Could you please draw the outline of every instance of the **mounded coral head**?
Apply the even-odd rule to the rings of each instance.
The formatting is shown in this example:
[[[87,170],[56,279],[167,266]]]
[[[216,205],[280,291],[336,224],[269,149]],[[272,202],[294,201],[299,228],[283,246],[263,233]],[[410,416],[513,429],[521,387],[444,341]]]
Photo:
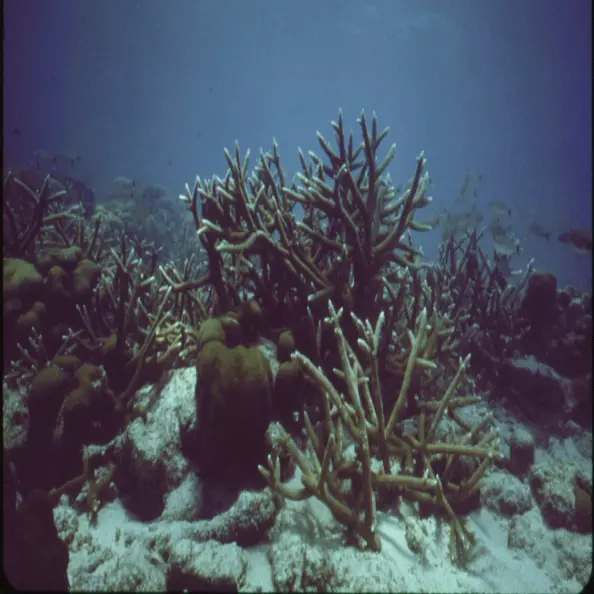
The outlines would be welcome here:
[[[34,265],[27,261],[22,259],[12,258],[3,258],[3,279],[4,311],[5,315],[20,313],[27,310],[32,303],[41,299],[43,292],[43,278]]]
[[[111,437],[110,427],[116,420],[113,416],[115,403],[112,395],[106,388],[104,377],[104,372],[100,367],[90,364],[84,364],[76,370],[74,375],[78,384],[67,396],[63,406],[64,428],[64,440],[68,445],[76,448],[81,445],[95,442],[102,443],[107,436]]]
[[[41,273],[45,275],[49,269],[56,265],[61,267],[67,272],[72,272],[76,267],[79,261],[83,259],[83,254],[81,248],[77,246],[72,246],[64,248],[50,247],[38,254],[36,264]]]
[[[242,302],[239,311],[238,317],[241,327],[244,341],[249,344],[257,341],[261,332],[263,320],[263,313],[261,308],[257,301],[252,300]]]
[[[92,291],[96,285],[101,273],[101,270],[99,266],[93,262],[87,259],[83,259],[78,263],[76,268],[73,273],[73,278],[72,283],[74,296],[77,302],[84,301],[90,298]]]
[[[235,346],[230,348],[218,340],[211,340],[204,345],[198,356],[198,376],[196,388],[197,422],[196,456],[203,474],[215,477],[238,478],[253,473],[266,450],[265,433],[271,419],[272,409],[272,376],[269,363],[264,354],[256,347]]]
[[[29,438],[30,442],[45,447],[49,444],[58,413],[68,392],[76,386],[77,382],[76,378],[54,366],[49,366],[42,369],[34,376],[28,396],[30,418],[31,420]]]
[[[283,363],[290,360],[291,353],[295,350],[296,346],[296,342],[294,334],[291,330],[284,330],[280,335],[277,342],[277,354],[279,362]]]
[[[225,339],[225,331],[222,323],[219,318],[211,318],[204,321],[201,325],[198,331],[197,343],[197,349],[199,353],[205,345],[212,341],[216,341],[223,342]]]

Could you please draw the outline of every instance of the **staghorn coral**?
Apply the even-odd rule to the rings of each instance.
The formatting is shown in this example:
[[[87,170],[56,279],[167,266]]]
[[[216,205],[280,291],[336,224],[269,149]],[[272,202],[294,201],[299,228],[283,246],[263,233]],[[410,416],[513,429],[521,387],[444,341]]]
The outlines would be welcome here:
[[[294,334],[295,346],[329,374],[337,359],[331,334],[323,324],[328,298],[348,313],[375,323],[384,311],[386,330],[378,347],[379,376],[387,376],[396,391],[403,379],[410,348],[404,339],[423,307],[427,308],[432,327],[418,364],[433,367],[429,359],[446,360],[453,370],[457,362],[453,321],[434,304],[437,293],[426,285],[421,251],[412,246],[411,232],[431,229],[414,221],[415,212],[431,202],[427,194],[429,181],[424,154],[420,155],[407,188],[402,192],[392,184],[386,171],[394,155],[394,145],[382,156],[379,149],[389,130],[379,133],[375,114],[369,125],[363,112],[359,119],[362,140],[357,148],[353,135],[345,132],[341,111],[333,124],[335,148],[318,132],[318,141],[326,158],[309,151],[309,159],[300,151],[301,172],[296,176],[297,183],[287,181],[275,141],[271,153],[262,153],[252,173],[248,174],[249,154],[242,158],[237,144],[234,155],[225,150],[228,168],[224,177],[204,181],[197,177],[192,189],[188,184],[182,198],[191,212],[208,262],[207,271],[194,281],[186,268],[183,276],[170,266],[159,270],[175,296],[186,298],[182,306],[184,325],[191,319],[200,324],[210,313],[218,315],[240,308],[247,299],[257,303],[262,312],[263,335],[274,339],[286,328]],[[357,330],[350,315],[346,316],[343,331],[357,351]],[[422,380],[439,384],[440,378],[437,373]]]
[[[399,430],[399,424],[409,393],[410,383],[415,366],[428,366],[419,356],[427,343],[429,327],[425,309],[418,314],[415,333],[408,331],[411,348],[398,397],[389,415],[385,415],[381,384],[378,373],[378,349],[385,317],[381,313],[375,327],[351,314],[359,335],[358,344],[367,357],[363,361],[345,338],[340,322],[343,310],[336,311],[331,301],[326,322],[333,328],[342,367],[334,373],[345,382],[345,393],[341,393],[327,376],[302,353],[294,352],[292,358],[301,362],[309,375],[324,395],[324,419],[322,437],[315,429],[306,412],[305,422],[308,438],[307,455],[303,454],[293,439],[280,424],[275,426],[272,438],[275,453],[269,456],[268,468],[259,467],[260,472],[272,489],[282,497],[298,500],[314,496],[326,504],[336,519],[345,526],[351,536],[364,541],[367,547],[377,551],[381,549],[381,541],[376,531],[376,500],[379,490],[388,489],[405,498],[444,511],[451,524],[450,552],[453,559],[463,563],[475,539],[463,521],[453,509],[480,489],[480,481],[498,455],[498,430],[487,431],[491,422],[490,414],[475,427],[470,427],[455,411],[470,402],[469,398],[455,398],[455,392],[471,357],[460,360],[456,374],[439,400],[420,403],[416,434]],[[292,490],[281,484],[278,448],[286,451],[300,468],[302,489]],[[438,438],[438,427],[446,412],[461,426],[464,434],[455,441]],[[462,456],[475,459],[477,463],[470,473],[460,480],[453,468]],[[349,479],[351,487],[350,498],[341,487],[341,481]],[[354,444],[355,456],[347,454],[349,440]]]
[[[361,317],[375,319],[379,311],[393,307],[392,296],[387,293],[385,276],[393,266],[414,270],[421,268],[420,253],[406,239],[407,232],[431,229],[414,221],[414,213],[432,200],[426,196],[428,174],[424,173],[425,157],[420,155],[408,190],[401,197],[385,172],[394,155],[394,146],[380,159],[379,149],[389,130],[378,133],[375,114],[369,127],[364,112],[359,119],[363,142],[356,148],[352,134],[346,136],[341,111],[333,124],[336,150],[318,133],[318,139],[327,161],[310,152],[308,161],[300,150],[299,155],[302,170],[297,176],[301,186],[288,182],[281,166],[278,145],[274,141],[272,152],[260,155],[259,162],[252,174],[248,175],[249,153],[242,159],[237,143],[234,155],[224,150],[229,168],[225,176],[202,181],[198,176],[192,189],[186,184],[186,193],[180,197],[192,213],[198,233],[208,259],[208,272],[194,283],[171,284],[176,292],[212,285],[216,296],[214,313],[222,313],[238,306],[246,293],[253,296],[277,325],[284,325],[313,313],[313,328],[323,316],[323,308],[328,299]],[[306,212],[301,221],[297,221],[298,205]]]
[[[3,182],[3,252],[4,256],[23,257],[31,257],[35,252],[36,241],[40,236],[44,226],[55,224],[60,221],[71,219],[81,210],[77,207],[69,208],[64,203],[64,199],[67,195],[67,189],[49,175],[44,177],[39,187],[33,187],[21,180],[19,176],[9,171]],[[35,179],[38,184],[40,179]]]
[[[435,296],[435,307],[442,312],[447,312],[455,337],[452,347],[462,352],[471,353],[473,364],[481,380],[493,381],[498,375],[501,362],[518,348],[528,329],[528,325],[518,314],[522,293],[533,272],[531,260],[517,285],[508,283],[499,266],[498,255],[494,253],[495,264],[491,264],[480,245],[480,240],[486,228],[479,231],[466,231],[460,239],[450,235],[441,245],[438,263],[427,271],[426,280]]]

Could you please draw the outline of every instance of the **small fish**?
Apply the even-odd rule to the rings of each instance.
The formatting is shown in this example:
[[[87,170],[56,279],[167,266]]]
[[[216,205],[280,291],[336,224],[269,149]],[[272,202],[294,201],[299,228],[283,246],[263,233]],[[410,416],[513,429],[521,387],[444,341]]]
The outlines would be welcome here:
[[[539,224],[534,222],[529,225],[528,230],[534,235],[538,237],[545,238],[546,240],[550,240],[551,232],[547,230]]]
[[[509,263],[510,257],[502,256],[495,252],[495,267],[498,269],[502,276],[506,278],[518,276],[522,274],[522,270],[511,270]]]
[[[490,232],[493,236],[505,236],[511,231],[512,227],[511,222],[503,224],[498,217],[490,220],[487,227]]]
[[[494,246],[496,253],[502,256],[509,257],[520,254],[520,242],[512,236],[511,237],[507,237],[503,235],[494,235],[493,238]]]
[[[455,204],[469,204],[473,203],[476,198],[476,192],[475,190],[474,194],[465,193],[460,195],[459,196],[455,201]]]
[[[592,231],[584,228],[571,228],[557,237],[559,241],[568,245],[574,251],[579,254],[592,256]]]
[[[77,162],[81,160],[81,159],[80,155],[70,152],[61,152],[56,155],[56,158],[60,157],[68,161],[70,161],[71,165],[73,165]]]
[[[14,127],[11,133],[13,135],[19,137],[21,134],[20,130],[16,127]]]
[[[452,236],[456,238],[462,235],[468,231],[474,229],[479,225],[483,218],[483,214],[474,207],[470,212],[454,213],[445,212],[445,218],[444,229],[441,240],[446,241]]]
[[[423,221],[423,224],[431,226],[433,230],[434,229],[440,226],[444,215],[442,212],[442,214],[438,214],[430,217]]]
[[[34,151],[33,155],[36,161],[38,169],[42,163],[51,163],[53,166],[55,163],[55,157],[46,151],[44,150],[38,150]]]
[[[494,214],[512,216],[512,212],[510,207],[508,207],[505,203],[498,201],[491,201],[488,205]]]
[[[461,226],[470,227],[478,225],[482,221],[483,217],[482,213],[475,208],[477,207],[473,207],[471,211],[459,213],[447,213],[447,222],[456,226]]]
[[[113,185],[122,188],[131,188],[135,186],[135,181],[123,176],[118,176],[113,179]]]
[[[477,178],[480,182],[482,176],[475,174],[471,172],[468,172],[460,189],[459,195],[454,202],[457,204],[464,204],[471,203],[475,201],[477,197],[477,192],[476,188],[472,191],[470,190],[469,185],[473,178]]]

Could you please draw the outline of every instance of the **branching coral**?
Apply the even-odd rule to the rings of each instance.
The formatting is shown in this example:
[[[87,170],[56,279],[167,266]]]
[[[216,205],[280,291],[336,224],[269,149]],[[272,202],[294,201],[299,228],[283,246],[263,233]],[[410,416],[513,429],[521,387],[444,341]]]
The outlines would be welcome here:
[[[414,211],[431,202],[426,195],[428,176],[424,173],[425,159],[420,155],[409,189],[400,197],[385,172],[394,155],[394,145],[380,161],[379,148],[389,130],[378,133],[375,115],[370,128],[363,112],[359,120],[363,141],[356,149],[352,135],[346,135],[340,111],[337,121],[332,123],[336,142],[336,150],[318,132],[318,140],[327,158],[327,162],[310,151],[310,161],[300,152],[301,173],[296,176],[302,185],[287,182],[275,141],[271,153],[261,154],[255,171],[248,177],[249,153],[242,160],[237,143],[234,154],[224,151],[229,168],[225,177],[202,181],[198,176],[192,189],[186,184],[186,193],[181,196],[191,211],[209,262],[208,273],[190,287],[212,285],[217,293],[216,311],[223,312],[239,305],[242,293],[249,290],[267,311],[282,324],[292,317],[306,315],[308,306],[316,313],[329,298],[359,316],[376,318],[378,310],[390,306],[390,298],[383,296],[384,273],[393,264],[410,269],[418,269],[420,252],[404,239],[409,230],[429,230],[413,220]],[[296,216],[296,205],[301,205],[305,214],[299,222]]]
[[[3,202],[4,223],[3,256],[23,257],[34,253],[35,240],[40,234],[43,226],[53,224],[64,219],[73,218],[76,213],[68,210],[60,203],[67,193],[65,189],[48,175],[44,179],[41,188],[36,190],[28,185],[18,177],[9,172],[5,178],[3,186],[4,197]]]
[[[440,247],[439,263],[426,274],[428,282],[436,293],[436,307],[441,311],[448,311],[454,327],[457,339],[456,347],[460,350],[473,353],[474,361],[487,378],[494,379],[503,359],[511,354],[522,340],[529,327],[519,314],[523,291],[532,275],[532,259],[528,264],[519,282],[510,285],[499,267],[502,262],[495,253],[495,265],[491,264],[478,243],[483,233],[474,231],[465,233],[460,240],[451,235]]]
[[[10,173],[3,184],[7,197],[4,206],[9,228],[4,238],[4,253],[13,253],[21,258],[4,258],[3,265],[9,300],[5,306],[9,324],[16,329],[14,343],[7,346],[13,370],[4,376],[5,382],[26,385],[41,369],[63,364],[64,355],[107,367],[111,385],[121,404],[126,403],[140,385],[141,377],[148,368],[159,370],[169,367],[184,346],[185,335],[175,331],[181,322],[171,318],[174,301],[169,287],[160,287],[156,277],[158,250],[134,237],[114,234],[101,228],[100,218],[89,227],[78,207],[66,209],[62,203],[65,193],[58,182],[47,175],[38,191]],[[27,169],[27,177],[37,178]]]
[[[284,401],[288,408],[304,397],[302,387],[314,384],[321,408],[302,406],[308,442],[306,455],[283,427],[276,424],[276,450],[284,448],[301,469],[302,489],[290,490],[281,483],[279,460],[273,455],[260,473],[280,495],[295,499],[315,497],[323,501],[354,538],[376,551],[382,547],[376,528],[376,509],[385,491],[444,513],[452,525],[451,555],[460,560],[474,539],[457,513],[459,505],[473,496],[497,452],[497,435],[488,416],[474,428],[458,410],[477,398],[458,395],[471,357],[460,358],[477,335],[477,323],[488,330],[509,322],[507,305],[518,296],[501,286],[501,275],[483,258],[476,231],[460,243],[452,237],[443,249],[440,266],[430,267],[412,241],[412,233],[431,229],[415,220],[416,211],[430,203],[425,157],[421,152],[404,192],[393,186],[387,171],[396,147],[380,155],[387,129],[379,134],[375,114],[369,124],[363,112],[358,121],[362,138],[358,146],[346,129],[339,111],[332,145],[320,133],[316,134],[323,156],[299,151],[300,171],[291,182],[283,170],[276,141],[270,153],[261,153],[253,172],[249,172],[249,155],[224,150],[228,168],[223,178],[197,179],[181,198],[189,208],[206,258],[188,257],[180,270],[172,264],[158,265],[159,250],[97,215],[90,227],[79,212],[51,210],[63,195],[51,191],[48,177],[39,192],[10,177],[11,187],[25,193],[28,213],[21,222],[13,208],[7,212],[11,254],[34,268],[30,276],[37,285],[45,283],[58,302],[69,298],[73,312],[50,343],[43,327],[19,351],[24,359],[15,365],[10,381],[29,370],[28,378],[44,369],[71,365],[73,360],[106,370],[104,384],[119,412],[125,411],[141,381],[178,361],[191,362],[199,352],[200,377],[210,379],[212,399],[198,398],[208,430],[216,433],[231,409],[236,412],[238,434],[252,411],[259,419],[275,405],[251,409],[240,383],[265,368],[254,346],[261,334],[281,345],[281,368],[274,388],[268,372],[259,374],[272,401],[281,384],[294,392]],[[215,314],[228,323],[231,345],[218,338],[203,342]],[[156,202],[142,194],[153,219],[172,229],[168,214],[152,212]],[[25,310],[15,312],[25,320],[42,316],[34,298]],[[447,416],[458,429],[458,436],[444,436],[442,422]],[[226,444],[229,436],[204,433],[204,442]],[[244,315],[251,308],[259,312],[257,333]],[[495,357],[499,352],[481,338],[477,343]],[[237,340],[233,330],[240,318],[245,336]],[[253,392],[263,391],[253,381]]]
[[[307,414],[304,419],[308,437],[308,456],[302,454],[294,440],[279,424],[276,428],[275,445],[285,449],[300,468],[303,487],[293,491],[280,482],[280,460],[274,455],[270,455],[267,469],[260,467],[260,472],[271,487],[283,497],[299,500],[314,496],[324,502],[337,520],[346,526],[351,535],[361,538],[372,550],[380,550],[381,542],[376,530],[376,495],[380,489],[391,489],[404,498],[441,509],[450,520],[452,533],[451,550],[453,558],[458,558],[459,548],[467,552],[473,541],[473,536],[453,508],[476,492],[480,481],[497,455],[498,430],[487,431],[491,421],[490,415],[476,426],[471,428],[457,413],[458,408],[476,400],[471,398],[456,398],[455,393],[470,357],[460,360],[456,373],[440,400],[420,402],[416,432],[405,432],[398,427],[409,395],[410,382],[415,367],[431,367],[420,355],[425,348],[430,330],[425,309],[420,312],[416,321],[416,333],[409,331],[410,351],[402,384],[398,396],[389,416],[385,415],[381,384],[378,373],[378,348],[385,316],[380,314],[375,327],[351,314],[359,335],[357,343],[367,360],[362,361],[344,335],[340,322],[343,310],[336,311],[331,302],[328,316],[324,321],[333,328],[340,356],[341,370],[333,370],[346,387],[346,393],[340,393],[330,379],[304,355],[298,352],[291,356],[300,361],[311,378],[323,393],[325,417],[321,436],[314,428]],[[438,438],[438,427],[447,412],[460,426],[465,434],[453,441]],[[453,468],[462,455],[479,461],[472,472],[462,480],[453,478]],[[352,500],[341,487],[341,481],[349,479],[351,485]],[[347,454],[349,441],[354,444],[355,456]],[[370,366],[368,375],[364,370]]]

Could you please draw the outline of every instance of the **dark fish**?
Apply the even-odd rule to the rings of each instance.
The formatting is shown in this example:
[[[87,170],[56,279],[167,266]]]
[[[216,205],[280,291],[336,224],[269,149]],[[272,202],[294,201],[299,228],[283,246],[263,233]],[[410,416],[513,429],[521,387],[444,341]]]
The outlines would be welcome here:
[[[62,158],[70,162],[71,165],[73,165],[77,162],[81,160],[81,159],[80,155],[74,153],[68,152],[61,152],[56,155],[56,158]]]
[[[11,133],[12,135],[17,136],[17,137],[21,135],[21,134],[20,130],[16,127],[14,127]]]
[[[476,200],[477,196],[477,190],[475,187],[472,191],[469,187],[470,182],[474,179],[478,179],[480,182],[482,178],[482,174],[477,174],[472,172],[468,172],[460,189],[459,195],[454,202],[457,204],[464,204],[471,203]]]
[[[584,228],[571,228],[557,237],[559,241],[566,244],[578,254],[588,255],[592,256],[592,231]]]
[[[40,168],[42,163],[47,163],[55,165],[55,157],[46,151],[44,150],[38,150],[34,151],[33,155],[35,159],[37,168]]]
[[[546,240],[550,240],[551,232],[543,228],[540,224],[534,222],[529,225],[528,230],[534,235],[538,237],[545,238]]]

